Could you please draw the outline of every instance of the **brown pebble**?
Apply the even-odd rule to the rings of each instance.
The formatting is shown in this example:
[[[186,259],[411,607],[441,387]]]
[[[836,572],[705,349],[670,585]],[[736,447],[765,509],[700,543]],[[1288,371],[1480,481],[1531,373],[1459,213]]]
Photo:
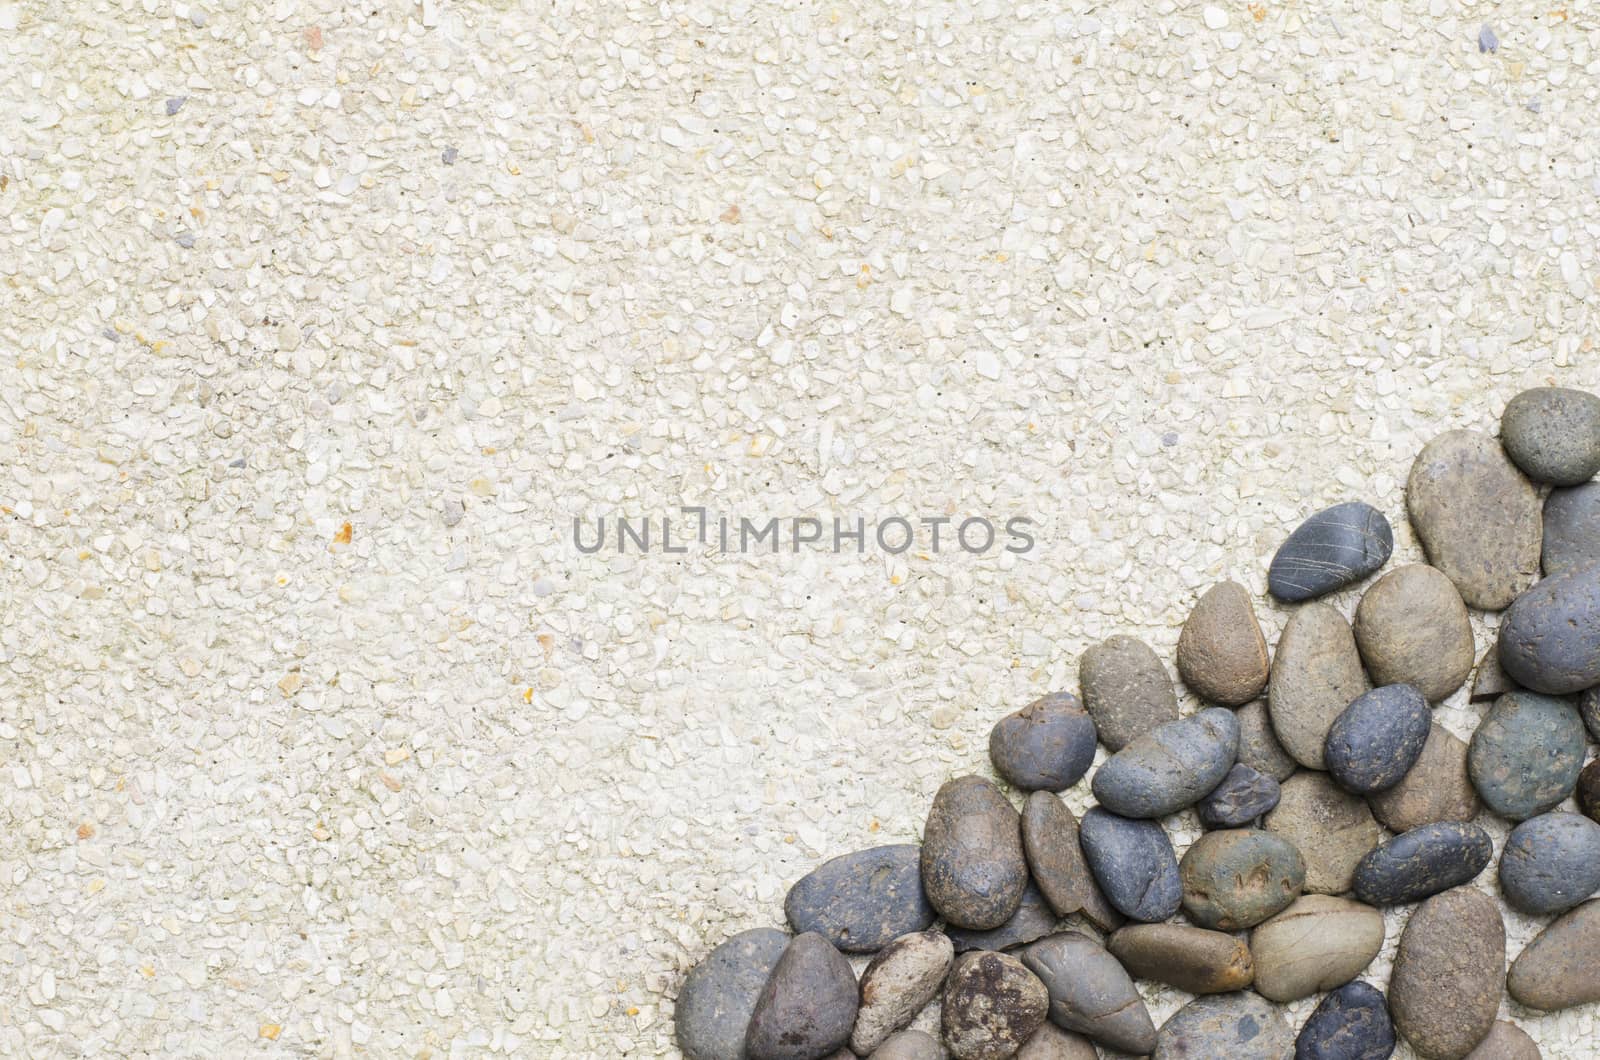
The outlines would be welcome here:
[[[1243,989],[1252,983],[1254,970],[1250,949],[1241,939],[1227,933],[1172,923],[1128,925],[1109,937],[1107,948],[1133,976],[1165,983],[1184,991],[1197,994],[1230,992]]]
[[[1428,898],[1417,907],[1402,933],[1391,975],[1388,997],[1396,1028],[1418,1053],[1432,1060],[1460,1060],[1480,1044],[1492,1030],[1505,982],[1505,930],[1497,902],[1471,887],[1459,887]]]
[[[1303,771],[1283,783],[1279,805],[1264,818],[1265,829],[1283,836],[1299,850],[1306,866],[1304,889],[1307,893],[1340,894],[1351,889],[1356,864],[1381,840],[1382,832],[1363,798],[1341,791],[1325,773]]]
[[[1553,921],[1531,941],[1516,959],[1507,978],[1507,987],[1512,997],[1525,1006],[1543,1011],[1555,1011],[1600,1000],[1600,900],[1591,900]]]
[[[1468,1056],[1465,1060],[1542,1060],[1542,1055],[1538,1046],[1522,1029],[1508,1022],[1497,1021],[1489,1034]]]
[[[1467,765],[1468,747],[1464,742],[1434,721],[1419,759],[1396,786],[1368,797],[1373,815],[1392,831],[1398,833],[1426,824],[1442,821],[1471,821],[1481,809],[1481,803],[1471,783]]]
[[[1353,630],[1362,659],[1374,685],[1411,684],[1431,703],[1441,702],[1464,683],[1473,666],[1475,644],[1467,610],[1451,580],[1433,567],[1413,563],[1388,572],[1367,589],[1356,609]]]
[[[1255,615],[1248,592],[1239,584],[1227,580],[1212,587],[1200,598],[1181,629],[1177,647],[1177,665],[1184,684],[1202,700],[1232,706],[1245,704],[1261,693],[1269,677],[1269,658],[1266,642]]]

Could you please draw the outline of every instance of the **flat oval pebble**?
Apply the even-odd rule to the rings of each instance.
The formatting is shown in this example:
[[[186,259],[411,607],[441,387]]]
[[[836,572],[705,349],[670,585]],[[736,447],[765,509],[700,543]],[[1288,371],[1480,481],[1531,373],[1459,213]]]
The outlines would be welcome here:
[[[1071,693],[1058,692],[1046,695],[1000,720],[990,733],[989,753],[997,773],[1019,789],[1061,791],[1078,782],[1092,764],[1097,741],[1095,723]]]
[[[972,950],[1007,950],[1033,941],[1051,933],[1055,928],[1059,919],[1038,888],[1030,881],[1015,914],[999,927],[985,931],[978,931],[947,926],[947,933],[958,954]]]
[[[1366,795],[1392,788],[1401,781],[1421,756],[1433,723],[1427,700],[1410,684],[1388,684],[1358,696],[1335,720],[1326,739],[1324,753],[1327,770],[1339,785],[1352,793]]]
[[[1467,606],[1494,612],[1506,608],[1517,595],[1532,584],[1538,572],[1542,522],[1538,493],[1533,484],[1518,470],[1495,439],[1478,431],[1454,430],[1433,439],[1419,452],[1408,477],[1405,496],[1409,517],[1431,565],[1451,579]]]
[[[1591,819],[1600,822],[1600,757],[1589,763],[1581,772],[1576,787],[1576,798],[1580,810]]]
[[[1579,906],[1554,921],[1530,942],[1513,963],[1506,984],[1512,998],[1525,1006],[1543,1011],[1554,1011],[1600,1001],[1600,933],[1600,899]]]
[[[1107,949],[1134,977],[1162,982],[1193,994],[1223,993],[1243,989],[1253,982],[1254,968],[1250,950],[1242,940],[1224,932],[1177,924],[1135,924],[1119,929],[1107,941]]]
[[[1040,940],[1022,951],[1022,962],[1046,985],[1050,1000],[1049,1020],[1061,1028],[1084,1035],[1112,1049],[1137,1054],[1148,1053],[1155,1043],[1156,1029],[1133,982],[1121,964],[1097,942],[1078,932],[1066,932]]]
[[[870,1054],[895,1032],[909,1024],[937,993],[954,958],[952,942],[938,931],[924,931],[902,936],[881,949],[863,971],[859,986],[859,1010],[849,1041],[850,1049],[862,1056]]]
[[[1169,676],[1156,653],[1144,642],[1131,636],[1117,635],[1088,648],[1080,659],[1079,678],[1084,704],[1094,722],[1100,742],[1115,752],[1137,737],[1179,717],[1179,705]]]
[[[1058,1028],[1046,1021],[1016,1055],[1016,1060],[1098,1060],[1098,1054],[1090,1039]]]
[[[1600,562],[1600,482],[1589,482],[1576,487],[1552,490],[1543,505],[1542,571],[1546,576]]]
[[[1580,814],[1557,812],[1532,817],[1513,829],[1505,844],[1499,868],[1499,879],[1506,901],[1519,911],[1533,915],[1547,915],[1565,912],[1600,891],[1600,824]]]
[[[1220,784],[1197,804],[1197,812],[1202,824],[1209,828],[1234,828],[1249,825],[1276,806],[1280,797],[1280,786],[1278,781],[1243,763],[1236,763]]]
[[[935,920],[935,912],[923,892],[919,849],[914,843],[876,847],[833,858],[806,875],[791,888],[785,900],[785,914],[796,935],[814,930],[844,952],[873,952],[900,935],[923,930]]]
[[[1477,663],[1469,701],[1474,702],[1490,701],[1509,691],[1516,690],[1516,684],[1506,677],[1499,663],[1497,644],[1491,644],[1480,657]]]
[[[1482,807],[1468,774],[1468,744],[1433,721],[1419,758],[1397,785],[1367,797],[1373,813],[1384,826],[1398,833],[1438,820],[1472,820]]]
[[[1251,992],[1199,997],[1178,1010],[1161,1028],[1153,1054],[1154,1060],[1287,1060],[1294,1050],[1294,1034],[1276,1007]]]
[[[1233,711],[1212,707],[1190,717],[1167,723],[1136,739],[1104,762],[1093,777],[1092,792],[1103,807],[1126,818],[1152,818],[1166,816],[1195,804],[1218,785],[1236,760],[1239,730]]]
[[[1507,677],[1528,690],[1555,695],[1579,692],[1600,684],[1600,564],[1573,568],[1545,578],[1518,597],[1505,614],[1498,633],[1498,658]]]
[[[1242,705],[1257,697],[1268,682],[1269,658],[1266,642],[1252,607],[1249,593],[1237,583],[1229,581],[1214,585],[1200,598],[1181,629],[1177,647],[1177,665],[1184,684],[1202,700],[1231,706]]]
[[[1397,1029],[1419,1054],[1432,1060],[1458,1060],[1472,1051],[1491,1031],[1505,986],[1505,928],[1495,901],[1471,887],[1460,887],[1430,897],[1416,908],[1402,933],[1393,966],[1389,988],[1390,1011]]]
[[[1366,855],[1357,867],[1354,878],[1354,894],[1359,900],[1375,906],[1389,906],[1410,903],[1470,881],[1478,876],[1493,858],[1493,843],[1487,832],[1475,824],[1456,822],[1438,822],[1421,826],[1390,839]]]
[[[1338,788],[1325,773],[1301,772],[1283,783],[1279,805],[1264,818],[1264,829],[1281,835],[1299,850],[1306,865],[1305,890],[1312,893],[1339,894],[1350,890],[1356,865],[1364,855],[1379,843],[1382,833],[1365,801]]]
[[[1040,891],[1056,913],[1062,917],[1080,912],[1100,929],[1108,931],[1120,926],[1125,920],[1102,894],[1087,864],[1080,845],[1078,820],[1057,795],[1037,790],[1028,796],[1021,817],[1021,831],[1028,868]]]
[[[946,782],[935,796],[925,825],[920,864],[924,890],[933,907],[953,926],[985,931],[1002,925],[1018,910],[1028,881],[1028,872],[1022,849],[1019,814],[992,783],[982,778],[966,775]]]
[[[1353,501],[1339,504],[1312,515],[1292,532],[1271,561],[1268,579],[1269,593],[1283,602],[1300,602],[1321,596],[1358,581],[1382,567],[1392,554],[1394,541],[1391,525],[1383,514],[1365,502]]]
[[[945,1045],[956,1060],[1000,1060],[1014,1055],[1044,1021],[1051,1001],[1043,983],[1014,956],[990,951],[974,951],[957,958],[946,980],[942,997],[942,1034]]]
[[[1281,911],[1299,897],[1305,882],[1306,866],[1297,848],[1281,836],[1257,829],[1233,829],[1207,832],[1191,845],[1178,865],[1183,891],[1182,905],[1190,921],[1201,927],[1230,931],[1248,928]]]
[[[1584,728],[1574,705],[1569,701],[1527,692],[1513,692],[1501,697],[1484,717],[1470,742],[1468,762],[1472,784],[1484,803],[1508,820],[1519,821],[1550,810],[1572,793],[1582,766],[1585,745]]]
[[[943,1060],[945,1053],[938,1040],[923,1031],[912,1029],[896,1033],[870,1054],[871,1060]]]
[[[742,1060],[747,1027],[758,997],[790,940],[788,933],[772,928],[758,928],[736,934],[716,947],[689,972],[676,998],[674,1018],[677,1043],[687,1060]]]
[[[1569,388],[1541,387],[1523,391],[1509,401],[1501,419],[1501,441],[1512,461],[1533,480],[1558,486],[1570,486],[1589,481],[1600,469],[1600,398],[1589,392]]]
[[[1474,665],[1475,645],[1468,612],[1454,584],[1441,571],[1423,564],[1411,564],[1390,571],[1367,589],[1356,609],[1353,630],[1360,656],[1373,683],[1380,685],[1407,684],[1417,688],[1430,703],[1441,702],[1465,682]]]
[[[1542,1055],[1537,1045],[1525,1032],[1515,1025],[1504,1021],[1495,1022],[1489,1035],[1467,1056],[1466,1060],[1542,1060]]]
[[[1176,858],[1169,837],[1158,822],[1119,817],[1100,807],[1092,807],[1080,822],[1080,843],[1092,873],[1102,892],[1116,909],[1128,918],[1143,922],[1160,922],[1175,915],[1181,903],[1182,891]]]
[[[749,1060],[815,1060],[839,1049],[848,1042],[858,1010],[858,985],[849,961],[819,933],[796,935],[779,958],[754,1007],[745,1039],[745,1054]]]
[[[1256,970],[1255,989],[1264,996],[1281,1003],[1299,999],[1342,985],[1363,972],[1380,953],[1385,937],[1385,923],[1381,912],[1361,903],[1329,895],[1305,895],[1276,916],[1254,928],[1249,945]]]
[[[1258,699],[1236,710],[1235,714],[1240,724],[1240,735],[1238,761],[1281,783],[1294,773],[1298,765],[1283,748],[1273,729],[1266,701]]]
[[[1325,768],[1324,755],[1325,738],[1334,721],[1352,701],[1369,687],[1350,625],[1336,609],[1326,603],[1316,602],[1301,606],[1292,613],[1279,640],[1272,665],[1268,707],[1275,734],[1286,752],[1302,766],[1320,770]]]
[[[1348,983],[1324,997],[1300,1031],[1295,1044],[1294,1060],[1385,1060],[1393,1054],[1397,1043],[1396,1034],[1387,1010],[1387,1002],[1382,992],[1366,982],[1357,981]]]

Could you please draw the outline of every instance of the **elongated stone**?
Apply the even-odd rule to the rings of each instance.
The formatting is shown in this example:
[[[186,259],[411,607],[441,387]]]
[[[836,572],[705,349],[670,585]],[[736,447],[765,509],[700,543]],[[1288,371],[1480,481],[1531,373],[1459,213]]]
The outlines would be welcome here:
[[[1269,570],[1268,589],[1274,597],[1285,602],[1299,602],[1321,596],[1367,577],[1387,562],[1393,551],[1393,532],[1385,515],[1363,501],[1344,502],[1316,513],[1296,528],[1275,554]]]
[[[1389,986],[1390,1011],[1397,1029],[1419,1054],[1432,1060],[1459,1060],[1473,1050],[1491,1031],[1505,984],[1505,928],[1495,901],[1471,887],[1461,887],[1429,897],[1414,911],[1401,935]]]
[[[1335,720],[1326,738],[1324,756],[1329,774],[1348,792],[1365,795],[1393,788],[1402,780],[1423,752],[1432,724],[1430,708],[1420,692],[1411,685],[1397,684],[1379,687],[1357,697]]]
[[[1175,915],[1181,903],[1182,891],[1176,858],[1169,837],[1157,821],[1122,818],[1100,807],[1092,807],[1080,821],[1080,840],[1085,857],[1101,890],[1116,909],[1130,919],[1142,922],[1161,922]]]
[[[922,889],[919,848],[914,843],[876,847],[830,859],[795,884],[785,899],[785,914],[796,934],[815,931],[844,952],[873,952],[900,935],[923,930],[933,922],[935,914]]]
[[[1162,726],[1138,738],[1107,760],[1096,773],[1091,786],[1095,796],[1105,808],[1127,818],[1152,818],[1165,816],[1195,804],[1218,785],[1236,760],[1239,731],[1237,719],[1229,709],[1213,708]]]
[[[1493,845],[1488,833],[1475,824],[1456,822],[1438,822],[1424,825],[1395,837],[1368,853],[1357,867],[1354,877],[1354,894],[1362,901],[1375,906],[1389,906],[1413,902],[1470,881],[1480,874],[1493,857]]]
[[[1033,879],[1054,911],[1062,917],[1080,912],[1102,930],[1109,931],[1120,926],[1125,920],[1101,892],[1088,866],[1080,845],[1078,821],[1069,808],[1054,793],[1035,791],[1027,798],[1021,817],[1021,828],[1026,860]]]
[[[1126,926],[1109,937],[1106,947],[1134,977],[1159,981],[1194,994],[1231,992],[1250,986],[1254,975],[1253,961],[1248,946],[1235,936],[1223,932],[1177,924],[1136,924]]]
[[[946,782],[935,796],[925,827],[920,864],[924,890],[933,907],[952,925],[981,931],[999,927],[1017,911],[1029,878],[1022,848],[1019,814],[991,782],[969,775]]]
[[[1250,946],[1256,970],[1255,990],[1275,1001],[1288,1002],[1339,986],[1362,973],[1380,953],[1386,935],[1382,913],[1367,905],[1335,896],[1305,895],[1279,914],[1259,925],[1251,935]]]
[[[856,1021],[850,1037],[850,1048],[859,1055],[868,1056],[893,1033],[909,1024],[937,993],[954,958],[952,943],[941,932],[927,931],[902,936],[880,950],[862,973],[859,992],[860,1004]]]
[[[1170,677],[1155,652],[1144,642],[1130,636],[1117,635],[1087,649],[1080,660],[1079,677],[1085,707],[1093,719],[1099,740],[1115,753],[1137,737],[1179,717],[1179,707]]]
[[[1155,1043],[1155,1029],[1141,997],[1122,965],[1097,942],[1077,932],[1064,932],[1035,942],[1022,952],[1022,962],[1046,985],[1050,999],[1049,1019],[1059,1027],[1081,1034],[1113,1049],[1138,1054],[1148,1053]]]

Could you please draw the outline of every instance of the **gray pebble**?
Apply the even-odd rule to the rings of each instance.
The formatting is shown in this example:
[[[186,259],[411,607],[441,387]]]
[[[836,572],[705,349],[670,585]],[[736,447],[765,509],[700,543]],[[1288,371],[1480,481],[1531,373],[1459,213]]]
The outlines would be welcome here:
[[[1518,597],[1503,617],[1498,639],[1499,661],[1508,678],[1529,690],[1555,695],[1577,692],[1600,684],[1600,564],[1575,568],[1547,577]]]
[[[1367,854],[1356,868],[1353,886],[1355,897],[1368,904],[1381,907],[1414,902],[1468,882],[1477,877],[1493,858],[1493,845],[1488,833],[1475,824],[1459,822],[1436,822],[1413,829],[1389,840]]]
[[[815,1060],[843,1047],[849,1038],[858,1010],[858,986],[849,961],[820,934],[807,933],[796,936],[778,960],[754,1007],[745,1040],[746,1060]]]
[[[1046,1021],[1016,1055],[1016,1060],[1098,1060],[1097,1050],[1089,1039],[1060,1029]]]
[[[1353,631],[1364,664],[1374,684],[1408,684],[1417,688],[1429,702],[1441,702],[1464,683],[1474,664],[1475,646],[1468,612],[1453,583],[1443,573],[1425,564],[1411,564],[1391,570],[1366,590],[1356,610]]]
[[[1080,842],[1091,871],[1102,892],[1116,909],[1128,918],[1142,922],[1164,921],[1177,913],[1183,895],[1176,859],[1169,837],[1158,822],[1119,817],[1100,807],[1092,807],[1080,821]]]
[[[1003,925],[1019,908],[1028,879],[1017,812],[994,785],[981,777],[965,776],[946,782],[935,796],[925,826],[921,857],[921,871],[926,897],[950,925],[985,931]]]
[[[864,970],[860,979],[860,1007],[850,1039],[850,1048],[859,1055],[869,1055],[899,1029],[908,1025],[939,991],[954,957],[951,941],[941,932],[927,931],[902,936],[880,950]]]
[[[936,916],[922,889],[919,847],[911,843],[876,847],[830,859],[792,886],[785,900],[785,913],[796,934],[813,931],[823,935],[832,944],[847,953],[872,953],[898,936],[927,929]]]
[[[1118,635],[1092,646],[1084,652],[1080,661],[1079,676],[1084,705],[1093,719],[1099,740],[1115,753],[1138,736],[1179,717],[1178,703],[1170,678],[1157,655],[1147,644],[1133,637]]]
[[[1092,765],[1097,740],[1094,722],[1071,693],[1058,692],[1046,695],[1000,720],[990,732],[989,754],[997,772],[1014,786],[1025,791],[1039,790],[1062,791],[1076,783]]]
[[[1155,1027],[1133,982],[1120,963],[1097,942],[1080,933],[1066,932],[1036,942],[1022,952],[1022,962],[1045,984],[1050,998],[1050,1020],[1060,1027],[1084,1035],[1112,1049],[1139,1054],[1148,1053],[1155,1041]]]
[[[1276,1007],[1252,992],[1202,996],[1182,1007],[1162,1025],[1153,1054],[1154,1060],[1287,1060],[1294,1050],[1294,1034]]]
[[[1050,999],[1044,984],[1014,956],[988,951],[974,951],[957,958],[945,983],[942,1000],[942,1029],[944,1042],[956,1060],[997,1060],[1014,1055],[1045,1021]]]
[[[716,947],[689,972],[676,999],[674,1020],[677,1043],[688,1060],[742,1060],[746,1031],[757,1000],[772,971],[791,939],[787,933],[773,928],[757,928],[735,935]]]
[[[1412,914],[1400,937],[1389,984],[1390,1011],[1398,1031],[1421,1056],[1432,1058],[1460,1058],[1471,1052],[1491,1031],[1505,986],[1505,929],[1499,910],[1493,899],[1471,887],[1459,887],[1425,899]]]
[[[1582,765],[1585,745],[1583,725],[1572,702],[1528,692],[1513,692],[1499,698],[1475,731],[1469,749],[1468,764],[1473,786],[1484,803],[1508,820],[1520,821],[1550,810],[1573,792]]]
[[[1314,514],[1293,531],[1274,556],[1269,569],[1268,587],[1272,595],[1283,602],[1300,602],[1318,597],[1358,581],[1381,568],[1393,552],[1393,531],[1385,515],[1363,501],[1344,502]]]
[[[1600,824],[1578,814],[1558,812],[1531,817],[1513,829],[1505,844],[1499,867],[1500,886],[1510,906],[1534,916],[1562,913],[1591,897],[1600,887]]]
[[[1422,694],[1410,684],[1388,684],[1358,696],[1334,721],[1325,743],[1325,760],[1328,772],[1347,791],[1363,795],[1386,790],[1398,784],[1421,756],[1432,725],[1431,712]]]
[[[1552,490],[1544,502],[1543,517],[1542,568],[1546,576],[1600,562],[1600,482],[1589,482],[1575,487]]]
[[[1285,909],[1302,893],[1307,869],[1299,851],[1282,836],[1256,829],[1230,829],[1205,833],[1190,846],[1179,863],[1183,908],[1189,920],[1200,927],[1229,931],[1250,928]]]
[[[1125,817],[1152,818],[1170,815],[1199,801],[1222,781],[1236,759],[1239,729],[1237,719],[1229,709],[1213,708],[1162,726],[1134,740],[1106,761],[1093,777],[1092,790],[1098,801],[1108,810]]]
[[[1567,388],[1544,387],[1523,391],[1511,399],[1502,415],[1501,441],[1512,460],[1533,480],[1558,486],[1572,486],[1588,481],[1600,470],[1600,397],[1584,391]]]
[[[1272,667],[1268,706],[1274,732],[1287,753],[1301,765],[1318,770],[1325,769],[1324,750],[1328,730],[1350,702],[1369,688],[1351,628],[1338,611],[1326,603],[1315,602],[1300,606],[1291,615],[1278,642]]]
[[[899,1032],[887,1040],[876,1050],[870,1053],[871,1060],[943,1060],[945,1053],[938,1040],[925,1032],[913,1029]]]
[[[1201,699],[1230,706],[1241,705],[1257,697],[1265,686],[1269,675],[1269,654],[1247,590],[1231,580],[1214,585],[1199,599],[1180,632],[1176,655],[1179,672],[1186,686]]]
[[[1234,765],[1222,782],[1196,806],[1201,823],[1208,828],[1237,828],[1249,825],[1276,806],[1280,797],[1280,786],[1278,781],[1241,762]]]

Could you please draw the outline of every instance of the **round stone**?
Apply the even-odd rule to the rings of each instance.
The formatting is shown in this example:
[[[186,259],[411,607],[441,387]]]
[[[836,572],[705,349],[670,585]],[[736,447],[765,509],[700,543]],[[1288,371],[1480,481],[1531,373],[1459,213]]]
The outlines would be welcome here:
[[[1389,993],[1391,1015],[1399,1032],[1423,1057],[1463,1058],[1490,1033],[1505,985],[1505,930],[1495,901],[1468,886],[1431,896],[1418,906],[1402,932],[1390,978]]]
[[[1160,1029],[1152,1060],[1199,1060],[1203,1058],[1227,1058],[1231,1060],[1285,1060],[1294,1049],[1294,1034],[1276,1007],[1249,992],[1198,997],[1177,1011]]]
[[[676,999],[674,1017],[677,1042],[687,1060],[743,1060],[744,1043],[750,1018],[762,990],[790,940],[789,934],[774,928],[757,928],[737,934],[716,947],[689,972]]]
[[[1467,610],[1453,583],[1443,573],[1428,565],[1414,564],[1391,570],[1367,589],[1357,607],[1353,629],[1360,655],[1373,682],[1380,685],[1407,684],[1416,687],[1430,703],[1442,701],[1464,683],[1474,664],[1475,644]]]
[[[1519,911],[1533,915],[1548,915],[1564,912],[1592,896],[1600,887],[1600,824],[1578,814],[1555,812],[1529,818],[1512,830],[1503,850],[1499,870],[1499,881],[1507,902]]]
[[[938,992],[954,957],[951,941],[940,932],[926,931],[901,936],[880,950],[861,974],[859,991],[860,1003],[856,1021],[849,1040],[850,1048],[861,1057],[870,1054],[901,1028],[907,1026]]]
[[[1181,903],[1182,891],[1176,858],[1169,837],[1158,822],[1119,817],[1100,807],[1092,807],[1080,822],[1080,843],[1092,873],[1102,892],[1117,910],[1130,919],[1142,922],[1161,922],[1175,915]]]
[[[1241,727],[1238,761],[1281,783],[1295,772],[1297,764],[1283,748],[1272,728],[1269,712],[1264,700],[1256,700],[1234,711]]]
[[[1585,745],[1583,725],[1572,702],[1527,692],[1512,692],[1497,700],[1474,734],[1469,750],[1469,771],[1474,787],[1485,804],[1508,820],[1520,821],[1552,809],[1573,792],[1582,764]]]
[[[1000,720],[990,733],[989,754],[998,774],[1019,789],[1061,791],[1078,782],[1092,764],[1097,740],[1094,722],[1072,694],[1062,692],[1046,695]]]
[[[1254,613],[1248,591],[1231,580],[1215,585],[1200,598],[1181,630],[1177,648],[1178,671],[1186,686],[1203,700],[1231,706],[1244,704],[1255,698],[1266,685],[1269,672],[1269,658],[1266,642]]]
[[[1130,636],[1118,635],[1088,648],[1080,659],[1079,678],[1084,704],[1093,719],[1100,741],[1113,751],[1119,750],[1135,738],[1179,717],[1179,707],[1171,679],[1156,653],[1142,641]]]
[[[1600,562],[1600,482],[1589,482],[1572,488],[1552,490],[1543,505],[1542,571],[1547,576]]]
[[[1379,842],[1382,832],[1364,800],[1339,789],[1325,773],[1303,772],[1283,783],[1279,805],[1265,817],[1264,828],[1287,839],[1301,853],[1306,865],[1305,890],[1312,893],[1339,894],[1350,890],[1355,868],[1360,859]]]
[[[1513,462],[1533,480],[1559,486],[1573,486],[1590,480],[1600,469],[1600,398],[1591,393],[1568,388],[1543,387],[1522,391],[1508,402],[1501,419],[1501,442]]]
[[[1518,597],[1505,614],[1498,636],[1498,659],[1508,678],[1527,689],[1553,695],[1578,692],[1600,684],[1600,564],[1575,568],[1547,577]]]
[[[1326,738],[1324,758],[1329,774],[1347,791],[1364,795],[1392,788],[1402,780],[1421,756],[1432,726],[1431,712],[1422,694],[1411,684],[1387,684],[1359,696],[1336,718]]]
[[[1026,944],[1051,933],[1055,928],[1059,919],[1034,883],[1029,882],[1017,911],[1011,918],[997,928],[981,931],[948,926],[946,931],[958,954],[973,950],[1006,950]]]
[[[1354,878],[1354,894],[1362,901],[1375,906],[1389,906],[1410,903],[1470,881],[1478,876],[1493,858],[1493,845],[1488,833],[1475,824],[1458,822],[1438,822],[1420,826],[1391,839],[1367,854],[1358,865]]]
[[[1254,976],[1253,962],[1248,946],[1234,935],[1180,924],[1136,924],[1122,928],[1108,939],[1107,948],[1134,977],[1162,982],[1193,994],[1221,993],[1244,989],[1250,985]]]
[[[995,786],[983,778],[968,776],[947,781],[935,796],[925,825],[920,866],[925,893],[935,909],[952,925],[981,931],[1001,926],[1018,910],[1029,878],[1021,842],[1019,814]]]
[[[1093,778],[1092,789],[1096,798],[1107,810],[1125,817],[1150,818],[1166,816],[1193,805],[1216,787],[1234,763],[1238,741],[1238,722],[1232,711],[1213,707],[1192,716],[1164,724],[1152,732],[1140,736],[1103,763]]]
[[[936,916],[923,891],[920,869],[920,850],[914,843],[876,847],[831,859],[794,884],[785,900],[785,915],[796,934],[817,931],[843,952],[871,953],[901,935],[926,929]]]
[[[1583,904],[1559,917],[1534,938],[1515,960],[1505,983],[1513,999],[1530,1008],[1548,1012],[1600,1001],[1600,962],[1595,956],[1600,950],[1600,899]]]
[[[1016,1060],[1098,1060],[1098,1054],[1090,1039],[1060,1029],[1046,1021],[1016,1055]]]
[[[1324,750],[1327,734],[1334,721],[1350,702],[1369,688],[1351,628],[1339,612],[1327,603],[1316,602],[1301,606],[1291,614],[1278,643],[1271,671],[1268,707],[1274,731],[1286,752],[1301,765],[1318,770],[1325,769]]]
[[[1049,792],[1037,791],[1029,795],[1021,815],[1021,831],[1026,859],[1032,878],[1054,911],[1062,917],[1081,912],[1101,930],[1114,930],[1125,920],[1101,893],[1085,860],[1080,844],[1078,820],[1059,797]]]
[[[872,1060],[943,1060],[945,1053],[938,1040],[923,1031],[912,1029],[896,1033],[870,1054]],[[836,1060],[846,1060],[843,1056]]]
[[[1592,820],[1600,822],[1600,757],[1590,763],[1581,771],[1576,788],[1577,803],[1581,811]]]
[[[1388,1013],[1386,1000],[1382,992],[1366,982],[1357,981],[1348,983],[1324,997],[1302,1028],[1296,1040],[1294,1060],[1388,1060],[1396,1048],[1396,1033]]]
[[[847,1043],[858,1011],[858,985],[849,961],[819,933],[796,935],[779,958],[754,1007],[745,1039],[745,1054],[748,1060],[810,1060],[833,1052]]]
[[[1482,807],[1470,780],[1467,766],[1468,748],[1465,742],[1434,721],[1418,759],[1397,785],[1367,797],[1371,810],[1384,826],[1397,833],[1436,821],[1473,819]]]
[[[1495,1023],[1489,1035],[1467,1056],[1465,1060],[1542,1060],[1542,1055],[1536,1043],[1523,1031],[1512,1023],[1500,1021]]]
[[[1367,968],[1380,952],[1386,935],[1382,913],[1359,902],[1328,895],[1305,895],[1274,917],[1257,926],[1251,936],[1250,947],[1256,970],[1255,990],[1275,1001],[1286,1002],[1313,995],[1348,982]]]
[[[1197,811],[1202,824],[1208,828],[1234,828],[1248,826],[1276,806],[1280,797],[1280,786],[1278,781],[1243,763],[1236,763],[1219,785],[1197,804]]]
[[[1344,502],[1312,515],[1290,534],[1271,562],[1268,581],[1269,593],[1283,602],[1299,602],[1315,598],[1361,580],[1381,568],[1393,552],[1392,528],[1384,514],[1362,501]]]
[[[1155,1028],[1134,983],[1122,965],[1097,942],[1080,933],[1066,932],[1035,942],[1022,952],[1022,963],[1046,985],[1050,1000],[1049,1019],[1059,1027],[1084,1035],[1112,1049],[1137,1054],[1147,1054],[1155,1043]]]
[[[1230,931],[1248,928],[1283,910],[1301,894],[1307,869],[1297,848],[1279,835],[1255,829],[1236,829],[1208,832],[1193,843],[1180,861],[1179,869],[1183,890],[1183,907],[1190,921],[1201,927]]]
[[[1045,1020],[1050,998],[1043,983],[1013,956],[989,951],[974,951],[957,958],[946,980],[942,997],[942,1033],[945,1045],[956,1060],[997,1060],[1014,1055]]]
[[[1451,579],[1467,606],[1495,612],[1507,607],[1518,594],[1531,585],[1538,572],[1542,524],[1538,492],[1509,459],[1496,440],[1480,432],[1456,429],[1431,440],[1417,456],[1408,478],[1405,495],[1409,517],[1431,565]]]

